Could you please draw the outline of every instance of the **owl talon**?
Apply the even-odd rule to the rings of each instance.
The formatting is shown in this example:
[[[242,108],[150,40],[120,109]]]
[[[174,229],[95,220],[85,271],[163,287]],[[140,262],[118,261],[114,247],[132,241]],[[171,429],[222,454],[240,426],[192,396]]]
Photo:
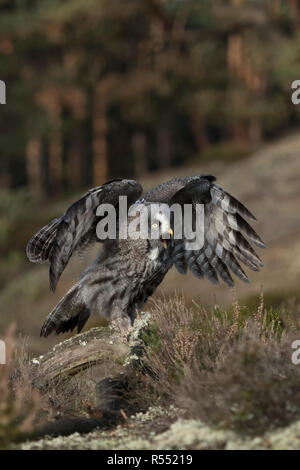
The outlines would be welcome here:
[[[129,335],[130,337],[130,332],[132,327],[131,322],[129,317],[121,315],[112,315],[112,323],[119,331],[120,335],[126,339],[128,341]]]
[[[139,319],[141,318],[141,311],[137,309],[136,310],[136,317],[134,318]]]

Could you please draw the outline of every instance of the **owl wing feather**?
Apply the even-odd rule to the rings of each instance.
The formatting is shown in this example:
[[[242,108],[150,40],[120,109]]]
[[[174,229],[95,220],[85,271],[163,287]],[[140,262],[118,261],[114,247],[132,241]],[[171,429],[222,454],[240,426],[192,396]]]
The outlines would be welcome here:
[[[55,238],[58,226],[62,220],[63,216],[54,219],[49,223],[37,232],[29,241],[26,248],[26,253],[29,260],[34,263],[46,263],[49,259],[50,254],[53,246],[53,242]]]
[[[187,250],[187,239],[174,240],[174,246],[172,255],[174,263],[179,272],[184,273],[189,269],[199,278],[206,276],[213,283],[219,283],[218,276],[229,285],[233,286],[233,280],[230,271],[242,280],[248,283],[248,278],[239,261],[254,271],[258,271],[264,265],[247,239],[247,238],[260,248],[265,246],[263,241],[244,218],[256,219],[246,207],[239,201],[214,182],[214,177],[202,175],[198,177],[193,177],[169,199],[169,204],[180,203],[184,208],[184,204],[193,204],[193,217],[195,217],[195,204],[204,204],[204,210],[203,245],[197,250]]]
[[[50,267],[49,276],[51,289],[55,291],[57,283],[61,275],[73,253],[77,252],[91,243],[98,241],[96,233],[96,226],[100,219],[96,214],[97,209],[100,204],[112,204],[116,209],[118,208],[119,196],[127,196],[128,200],[128,207],[138,199],[142,192],[142,187],[138,182],[131,180],[119,179],[104,184],[90,190],[81,198],[70,206],[62,216],[51,221],[48,225],[44,227],[29,240],[27,247],[27,256],[30,261],[39,263],[50,262]]]

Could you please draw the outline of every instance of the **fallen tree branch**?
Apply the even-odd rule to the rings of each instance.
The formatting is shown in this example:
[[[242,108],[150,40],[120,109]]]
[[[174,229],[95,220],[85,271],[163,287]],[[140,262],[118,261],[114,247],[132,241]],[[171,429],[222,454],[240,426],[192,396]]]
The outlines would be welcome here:
[[[129,345],[114,326],[95,328],[83,333],[74,336],[54,346],[50,352],[31,361],[31,374],[33,385],[39,388],[43,388],[57,380],[61,381],[77,374],[92,366],[101,365],[105,366],[105,370],[111,375],[118,374],[123,367],[124,362],[129,352]]]

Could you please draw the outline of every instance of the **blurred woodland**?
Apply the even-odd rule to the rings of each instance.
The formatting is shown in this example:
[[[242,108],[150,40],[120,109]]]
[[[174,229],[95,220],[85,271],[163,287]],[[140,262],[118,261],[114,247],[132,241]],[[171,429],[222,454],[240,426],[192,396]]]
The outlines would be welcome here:
[[[300,107],[291,102],[291,83],[300,78],[300,0],[0,0],[0,79],[6,82],[6,104],[0,107],[0,337],[13,320],[17,323],[17,331],[30,338],[29,349],[41,354],[58,341],[56,337],[39,339],[40,328],[45,316],[74,283],[100,247],[72,260],[64,274],[55,294],[49,292],[48,267],[33,265],[26,258],[25,247],[32,234],[60,214],[87,189],[115,177],[133,177],[140,180],[145,189],[175,176],[190,174],[213,173],[221,185],[247,205],[259,220],[255,228],[269,247],[261,254],[265,265],[260,273],[250,274],[251,284],[236,283],[236,296],[248,305],[256,304],[263,284],[267,308],[299,299],[300,246],[299,187]],[[191,273],[183,277],[175,269],[170,271],[156,296],[174,296],[174,291],[185,292],[187,306],[196,301],[210,309],[213,305],[228,306],[232,301],[232,290],[196,279]],[[87,327],[102,320],[94,318]]]
[[[0,0],[0,79],[5,81],[7,88],[7,105],[1,106],[0,121],[0,183],[2,188],[27,187],[33,197],[39,200],[97,185],[113,177],[141,177],[151,171],[166,169],[194,161],[200,162],[215,158],[238,159],[256,148],[260,142],[299,124],[299,109],[291,103],[290,94],[291,81],[300,77],[300,0],[294,0],[61,0]]]

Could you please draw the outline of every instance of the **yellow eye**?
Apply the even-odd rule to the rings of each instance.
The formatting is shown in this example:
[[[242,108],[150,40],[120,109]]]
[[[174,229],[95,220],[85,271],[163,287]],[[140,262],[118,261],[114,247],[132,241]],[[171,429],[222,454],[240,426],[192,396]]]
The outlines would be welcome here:
[[[158,228],[158,224],[157,223],[153,223],[152,226],[154,228]]]

